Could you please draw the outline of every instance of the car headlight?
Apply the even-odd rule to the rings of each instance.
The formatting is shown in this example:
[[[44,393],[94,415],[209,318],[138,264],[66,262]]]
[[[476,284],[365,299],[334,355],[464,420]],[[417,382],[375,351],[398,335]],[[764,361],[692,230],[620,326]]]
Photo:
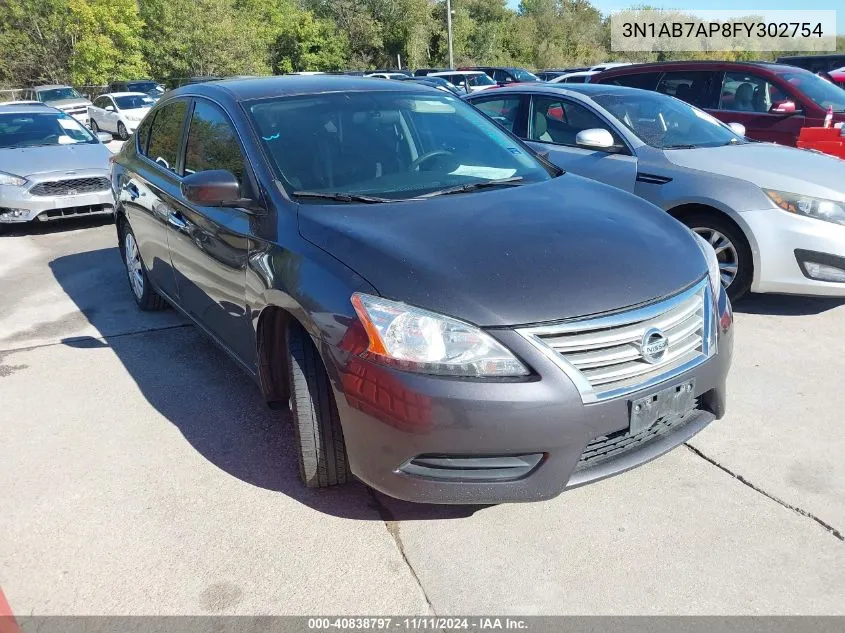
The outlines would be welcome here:
[[[721,274],[718,259],[713,247],[706,239],[695,233],[694,234],[707,263],[710,282],[714,297],[718,297],[721,284]]]
[[[763,190],[766,194],[779,208],[792,213],[839,224],[845,225],[845,202],[837,201],[791,193],[772,190]]]
[[[23,186],[27,182],[25,178],[3,172],[0,172],[0,185]]]
[[[485,332],[471,325],[449,317],[401,303],[361,293],[354,293],[351,300],[369,338],[368,358],[404,370],[430,374],[467,377],[506,377],[527,376],[530,372],[511,352]]]

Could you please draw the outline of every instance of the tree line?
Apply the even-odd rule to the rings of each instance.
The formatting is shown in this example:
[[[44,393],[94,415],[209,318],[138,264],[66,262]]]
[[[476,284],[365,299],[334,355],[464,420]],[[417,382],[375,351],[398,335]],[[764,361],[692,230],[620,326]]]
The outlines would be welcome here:
[[[445,4],[442,0],[0,0],[0,86],[13,87],[34,83],[71,83],[75,85],[101,85],[113,80],[151,77],[164,81],[192,76],[274,74],[306,70],[324,71],[386,67],[438,67],[448,65]],[[509,9],[506,0],[452,0],[455,64],[516,65],[535,69],[589,64],[621,58],[610,51],[609,21],[587,0],[522,0],[517,10]],[[702,54],[625,54],[626,61],[705,57],[741,59],[767,54],[738,52]],[[845,50],[845,38],[839,37],[839,50]]]

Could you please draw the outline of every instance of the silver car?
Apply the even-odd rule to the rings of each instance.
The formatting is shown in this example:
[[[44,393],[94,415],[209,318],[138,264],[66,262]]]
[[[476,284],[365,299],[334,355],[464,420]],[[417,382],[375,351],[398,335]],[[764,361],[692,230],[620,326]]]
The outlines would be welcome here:
[[[663,208],[710,242],[718,254],[722,280],[733,299],[749,291],[845,297],[845,161],[820,153],[746,140],[742,126],[723,124],[712,116],[671,96],[631,88],[596,84],[559,87],[547,84],[500,89],[466,97],[469,101],[550,158],[552,162],[569,171],[633,193]]]
[[[54,220],[71,216],[113,214],[114,201],[109,178],[109,160],[111,153],[100,141],[111,140],[111,135],[104,133],[94,135],[74,118],[54,108],[37,105],[17,105],[0,107],[0,232],[11,223]]]
[[[89,122],[88,111],[91,101],[80,94],[71,86],[63,85],[42,85],[25,90],[22,99],[27,100],[32,100],[47,104],[69,114],[87,126]]]

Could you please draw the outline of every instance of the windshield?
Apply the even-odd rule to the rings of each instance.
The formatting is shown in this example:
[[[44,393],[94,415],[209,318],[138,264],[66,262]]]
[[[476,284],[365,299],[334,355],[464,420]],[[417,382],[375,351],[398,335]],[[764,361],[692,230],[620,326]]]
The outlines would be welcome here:
[[[521,183],[549,180],[550,173],[521,142],[509,135],[471,106],[449,94],[440,92],[410,93],[395,91],[366,91],[267,99],[251,105],[249,111],[264,148],[284,186],[290,193],[301,191],[366,195],[392,199],[408,199],[450,187],[508,178],[519,178]]]
[[[523,69],[518,68],[511,70],[511,74],[515,77],[517,82],[536,82],[541,81],[537,76],[530,72]]]
[[[0,113],[0,149],[60,145],[69,145],[81,143],[98,143],[96,139],[84,126],[68,115],[62,113],[46,112],[48,113],[6,114]]]
[[[147,93],[152,91],[157,88],[157,84],[152,81],[141,81],[139,82],[131,82],[126,84],[127,91],[134,92],[140,92]]]
[[[152,107],[155,102],[151,97],[144,95],[131,95],[127,96],[122,96],[114,98],[118,108],[121,110],[125,110]]]
[[[664,149],[696,147],[710,147],[747,142],[724,124],[708,114],[675,98],[656,93],[634,90],[619,94],[607,94],[591,96],[593,100],[608,111],[645,143],[653,147]]]
[[[827,109],[832,106],[834,111],[845,112],[845,92],[836,85],[808,71],[802,72],[790,72],[778,73],[782,78],[820,107]]]
[[[70,87],[66,87],[37,91],[37,99],[42,102],[50,102],[68,99],[82,99],[83,97],[74,89]]]

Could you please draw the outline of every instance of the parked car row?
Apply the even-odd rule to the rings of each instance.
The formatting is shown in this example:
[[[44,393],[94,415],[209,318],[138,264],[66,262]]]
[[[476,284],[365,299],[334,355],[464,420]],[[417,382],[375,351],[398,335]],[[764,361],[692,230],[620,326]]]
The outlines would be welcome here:
[[[165,94],[146,114],[112,161],[108,184],[129,290],[143,311],[173,306],[195,322],[253,377],[268,404],[291,407],[301,478],[310,487],[340,484],[353,475],[384,493],[408,500],[445,503],[489,503],[543,499],[636,467],[678,446],[725,412],[727,375],[732,355],[732,297],[750,290],[845,296],[845,181],[842,161],[797,149],[750,142],[743,131],[667,93],[599,83],[573,85],[521,81],[463,96],[439,84],[450,70],[399,80],[321,76],[247,78],[188,85]],[[9,120],[0,108],[0,141],[17,153],[47,137],[26,133],[45,106],[20,106]],[[56,140],[54,149],[104,147],[71,117],[50,108],[60,128],[75,130],[69,141]],[[29,201],[34,176],[22,170],[0,176],[0,187],[19,187],[18,199]]]

